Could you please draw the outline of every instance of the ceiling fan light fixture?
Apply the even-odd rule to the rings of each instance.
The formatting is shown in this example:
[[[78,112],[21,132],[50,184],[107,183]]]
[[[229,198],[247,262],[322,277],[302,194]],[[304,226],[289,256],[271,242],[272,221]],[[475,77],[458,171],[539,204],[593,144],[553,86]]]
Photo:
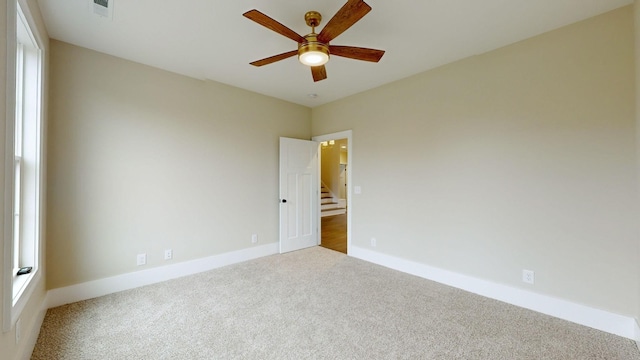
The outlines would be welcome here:
[[[327,78],[325,65],[330,59],[330,55],[371,62],[378,62],[385,52],[380,50],[349,46],[341,46],[329,45],[334,39],[356,23],[370,11],[371,7],[362,0],[349,0],[338,10],[317,35],[314,30],[319,26],[322,20],[322,15],[316,11],[310,11],[305,14],[305,22],[311,29],[311,33],[303,36],[256,9],[245,12],[243,16],[269,29],[294,41],[298,44],[297,49],[249,63],[254,66],[263,66],[298,55],[299,62],[310,67],[311,74],[314,82],[318,82]]]
[[[306,42],[300,45],[298,51],[298,58],[301,63],[308,66],[320,66],[326,64],[329,60],[329,48],[324,44],[319,42],[313,41],[309,41],[311,42]]]

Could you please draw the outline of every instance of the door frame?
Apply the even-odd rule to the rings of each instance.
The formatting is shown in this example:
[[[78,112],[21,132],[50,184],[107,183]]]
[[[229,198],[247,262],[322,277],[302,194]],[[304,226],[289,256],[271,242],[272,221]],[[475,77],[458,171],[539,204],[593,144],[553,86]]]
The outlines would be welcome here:
[[[313,141],[320,142],[332,140],[347,139],[347,191],[346,195],[347,199],[347,256],[351,251],[351,237],[353,205],[352,188],[353,154],[353,148],[352,129],[338,132],[311,137]],[[318,246],[321,242],[321,219],[320,202],[318,202]],[[318,175],[318,182],[320,185],[321,169],[321,151],[318,151],[319,159],[318,164],[319,168]]]

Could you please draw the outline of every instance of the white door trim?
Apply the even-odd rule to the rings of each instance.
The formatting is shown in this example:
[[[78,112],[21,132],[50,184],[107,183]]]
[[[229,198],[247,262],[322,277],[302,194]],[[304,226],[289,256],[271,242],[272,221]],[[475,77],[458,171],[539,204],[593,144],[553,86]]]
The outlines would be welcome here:
[[[313,141],[320,142],[332,140],[344,139],[348,139],[347,150],[347,163],[348,161],[347,170],[347,202],[348,206],[347,217],[347,254],[351,253],[351,243],[352,215],[354,207],[353,204],[352,190],[353,152],[353,145],[352,130],[346,130],[344,131],[311,137]],[[318,217],[322,216],[321,215],[320,209],[318,209]],[[321,221],[319,218],[318,223],[320,229],[321,225]],[[319,230],[319,236],[321,236],[321,229]],[[318,175],[320,178],[320,169]],[[319,167],[321,162],[319,161]]]

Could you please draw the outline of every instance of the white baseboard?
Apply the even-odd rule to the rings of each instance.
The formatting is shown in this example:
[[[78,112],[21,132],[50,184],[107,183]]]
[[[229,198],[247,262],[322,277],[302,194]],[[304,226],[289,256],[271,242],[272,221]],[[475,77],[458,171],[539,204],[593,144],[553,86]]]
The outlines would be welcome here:
[[[636,319],[635,324],[635,338],[638,349],[640,350],[640,319]]]
[[[200,259],[177,263],[170,265],[148,269],[83,283],[61,288],[53,289],[48,292],[48,308],[51,308],[75,302],[89,299],[121,291],[135,288],[202,272],[228,265],[278,253],[278,242],[212,256]]]
[[[351,246],[348,255],[370,262],[427,279],[431,280],[500,301],[532,310],[620,336],[639,341],[640,330],[634,318],[620,315],[568,301],[481,279],[430,266],[420,263],[384,254],[359,247]]]

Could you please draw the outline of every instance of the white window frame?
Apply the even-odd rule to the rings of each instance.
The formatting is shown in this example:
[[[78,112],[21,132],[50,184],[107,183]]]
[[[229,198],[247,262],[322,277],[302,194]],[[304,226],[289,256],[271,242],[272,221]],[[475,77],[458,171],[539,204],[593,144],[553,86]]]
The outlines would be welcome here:
[[[3,307],[3,331],[10,331],[17,321],[30,298],[37,284],[42,281],[41,260],[42,225],[44,220],[43,204],[42,204],[44,181],[42,169],[44,145],[43,141],[44,55],[44,44],[25,0],[7,1],[7,72],[6,127],[4,209],[4,252]],[[24,266],[32,266],[32,272],[26,275],[17,276],[18,269]],[[14,195],[16,192],[21,195],[16,199]]]

